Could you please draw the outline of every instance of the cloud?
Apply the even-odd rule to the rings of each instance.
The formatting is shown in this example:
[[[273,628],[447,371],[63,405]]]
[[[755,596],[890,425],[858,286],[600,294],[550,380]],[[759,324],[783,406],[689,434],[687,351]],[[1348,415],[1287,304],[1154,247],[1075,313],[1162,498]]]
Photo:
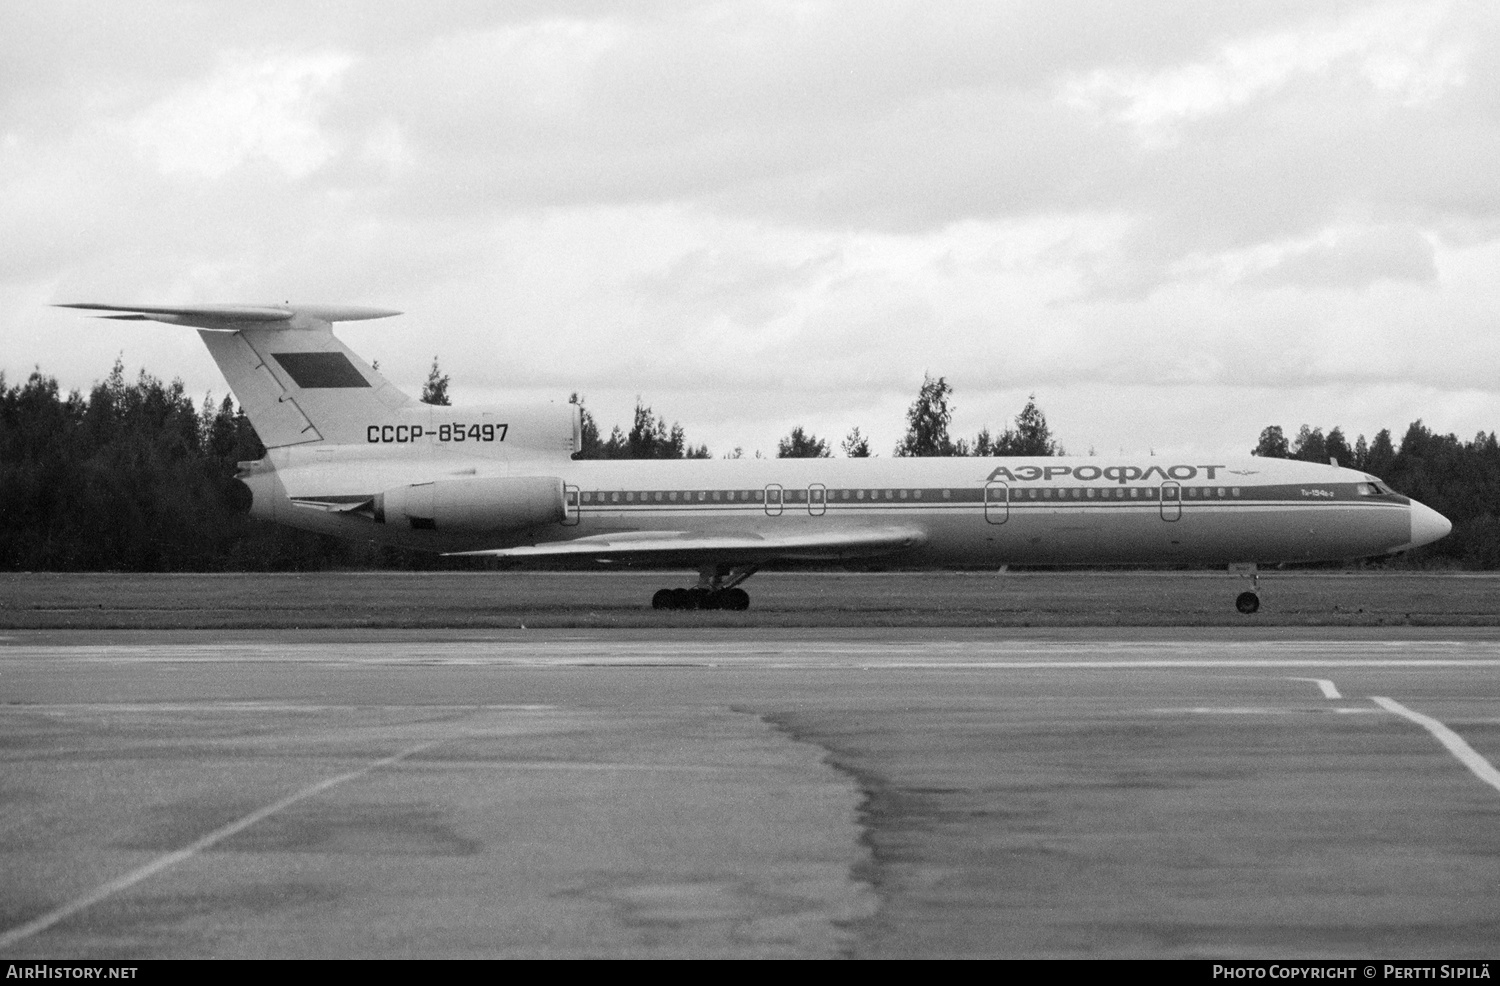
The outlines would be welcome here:
[[[1260,287],[1302,286],[1307,287],[1360,288],[1380,280],[1431,282],[1437,278],[1434,246],[1418,230],[1409,227],[1392,229],[1375,228],[1328,235],[1310,243],[1289,247],[1273,262],[1247,275],[1244,283]]]
[[[1136,129],[1145,142],[1165,141],[1174,125],[1224,113],[1288,86],[1300,77],[1341,74],[1411,105],[1431,102],[1464,82],[1464,52],[1456,39],[1440,38],[1446,4],[1387,4],[1337,19],[1316,12],[1301,26],[1225,42],[1209,58],[1150,72],[1102,68],[1069,81],[1062,89],[1061,100],[1080,109],[1105,112]]]
[[[278,53],[255,54],[235,51],[226,54],[211,78],[191,83],[145,109],[124,127],[132,140],[166,175],[185,174],[208,179],[220,178],[246,163],[268,162],[290,179],[304,178],[333,157],[336,148],[320,127],[318,118],[332,88],[354,60],[350,55],[331,53],[294,56]]]

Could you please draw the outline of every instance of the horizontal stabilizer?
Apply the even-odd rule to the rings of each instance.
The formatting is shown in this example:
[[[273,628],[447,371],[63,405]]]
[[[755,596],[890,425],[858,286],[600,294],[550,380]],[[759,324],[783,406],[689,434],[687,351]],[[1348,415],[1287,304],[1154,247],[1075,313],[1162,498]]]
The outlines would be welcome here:
[[[926,540],[923,531],[911,528],[856,528],[812,533],[761,534],[747,533],[718,535],[699,532],[628,532],[520,547],[451,553],[456,555],[521,558],[575,556],[623,560],[750,562],[759,562],[773,559],[830,560],[886,554],[918,546]]]
[[[412,401],[333,335],[332,322],[380,318],[400,314],[393,310],[348,306],[281,304],[263,305],[219,304],[174,306],[71,303],[56,307],[104,313],[95,317],[133,321],[148,320],[196,328],[262,443],[269,449],[311,444],[367,445],[370,431],[391,424]],[[298,504],[307,508],[335,512],[353,512],[365,508],[358,506]]]
[[[359,306],[285,304],[281,305],[254,305],[232,304],[171,306],[133,306],[87,303],[66,303],[54,307],[99,311],[119,312],[131,314],[101,316],[128,320],[151,320],[200,328],[231,331],[248,327],[301,329],[326,327],[332,322],[366,320],[400,315],[399,311]]]

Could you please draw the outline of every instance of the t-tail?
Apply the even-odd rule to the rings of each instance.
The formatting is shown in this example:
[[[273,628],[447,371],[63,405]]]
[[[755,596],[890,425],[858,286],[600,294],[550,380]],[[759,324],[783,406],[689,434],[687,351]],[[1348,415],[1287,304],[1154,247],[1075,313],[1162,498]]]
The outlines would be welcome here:
[[[370,423],[390,420],[414,403],[332,334],[332,322],[382,318],[401,314],[391,310],[351,306],[301,305],[217,305],[145,307],[93,304],[67,304],[60,307],[120,313],[102,317],[126,320],[150,320],[196,328],[265,447],[271,449],[295,445],[364,443]]]

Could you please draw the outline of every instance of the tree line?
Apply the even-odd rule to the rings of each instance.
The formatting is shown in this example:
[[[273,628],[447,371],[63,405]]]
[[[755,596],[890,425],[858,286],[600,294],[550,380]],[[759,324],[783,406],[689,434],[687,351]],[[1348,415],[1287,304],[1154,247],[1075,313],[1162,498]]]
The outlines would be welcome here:
[[[892,452],[898,457],[971,456],[1055,456],[1066,454],[1054,439],[1045,418],[1032,395],[1016,418],[1014,428],[1008,425],[996,436],[986,426],[971,439],[950,436],[952,387],[944,377],[933,378],[924,373],[924,380],[916,398],[906,412],[907,430]],[[777,456],[781,458],[808,458],[831,457],[829,442],[812,435],[799,426],[778,442]],[[868,439],[855,425],[840,444],[847,457],[869,457],[871,453]]]

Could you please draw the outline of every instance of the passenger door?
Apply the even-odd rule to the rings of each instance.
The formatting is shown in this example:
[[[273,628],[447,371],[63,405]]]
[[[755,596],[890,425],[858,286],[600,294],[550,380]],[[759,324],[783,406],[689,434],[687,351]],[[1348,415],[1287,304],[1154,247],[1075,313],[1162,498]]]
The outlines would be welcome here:
[[[777,484],[770,484],[765,487],[765,501],[764,505],[765,513],[769,516],[781,516],[783,509],[783,488]]]
[[[823,484],[813,484],[808,487],[808,513],[812,516],[822,516],[826,511],[827,490]]]
[[[1169,522],[1174,522],[1180,519],[1182,510],[1182,504],[1181,485],[1175,482],[1165,482],[1160,488],[1160,511],[1162,519]]]
[[[987,484],[984,491],[984,508],[985,518],[988,523],[997,525],[1006,523],[1009,515],[1008,504],[1009,485],[1002,481],[992,481]]]

